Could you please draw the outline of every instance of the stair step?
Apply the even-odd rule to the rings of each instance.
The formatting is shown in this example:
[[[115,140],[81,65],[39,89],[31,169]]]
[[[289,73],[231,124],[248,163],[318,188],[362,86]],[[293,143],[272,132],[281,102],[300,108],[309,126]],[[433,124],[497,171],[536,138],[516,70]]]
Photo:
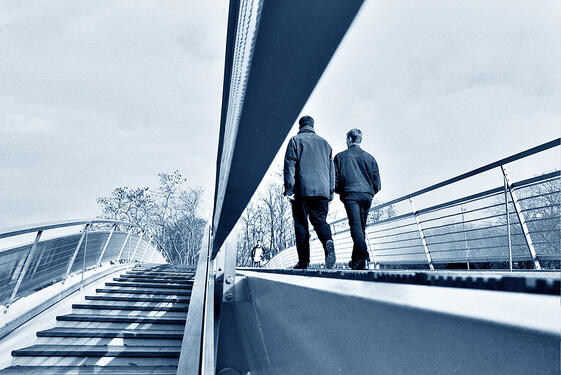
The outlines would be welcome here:
[[[0,374],[5,375],[23,374],[30,375],[107,375],[111,374],[134,375],[177,375],[177,366],[12,366],[0,371]]]
[[[131,275],[155,276],[170,277],[192,277],[196,274],[194,273],[188,273],[166,272],[159,272],[139,271],[127,271],[126,274]]]
[[[156,330],[118,329],[103,329],[56,327],[50,329],[37,332],[37,337],[83,337],[106,338],[125,338],[148,339],[183,339],[183,329],[173,330]]]
[[[163,290],[145,289],[139,288],[131,289],[119,288],[115,289],[105,288],[96,289],[96,293],[111,293],[132,294],[136,294],[159,295],[176,295],[189,296],[191,295],[191,291],[171,289],[169,290]]]
[[[23,356],[36,356],[77,357],[81,356],[96,357],[168,357],[175,358],[179,357],[181,346],[125,346],[103,345],[34,345],[25,348],[12,351],[12,356],[22,357]]]
[[[192,283],[187,284],[175,283],[162,283],[140,282],[106,282],[105,285],[108,286],[131,287],[153,288],[166,289],[186,289],[191,290],[193,286]]]
[[[118,316],[112,315],[108,316],[104,315],[80,314],[69,314],[67,315],[57,316],[56,321],[67,321],[90,322],[98,322],[121,323],[140,323],[144,324],[148,323],[153,324],[172,324],[185,325],[185,319],[161,316],[162,317],[124,316]]]
[[[120,278],[150,280],[154,279],[157,280],[181,280],[186,281],[193,280],[192,276],[175,276],[157,275],[153,275],[133,274],[123,274],[119,275]]]
[[[114,301],[145,302],[160,302],[187,303],[191,302],[189,297],[185,298],[173,298],[151,297],[143,297],[121,296],[113,296],[109,295],[107,296],[86,296],[85,299],[95,301]]]
[[[172,278],[156,278],[148,277],[144,278],[140,277],[115,277],[112,281],[121,282],[147,283],[170,284],[183,284],[192,285],[195,280],[189,280],[182,278],[170,279]]]
[[[165,306],[143,306],[122,304],[118,305],[102,304],[87,304],[80,303],[76,304],[72,304],[72,308],[87,309],[93,309],[116,310],[126,310],[155,311],[178,312],[187,312],[189,308],[185,307]]]

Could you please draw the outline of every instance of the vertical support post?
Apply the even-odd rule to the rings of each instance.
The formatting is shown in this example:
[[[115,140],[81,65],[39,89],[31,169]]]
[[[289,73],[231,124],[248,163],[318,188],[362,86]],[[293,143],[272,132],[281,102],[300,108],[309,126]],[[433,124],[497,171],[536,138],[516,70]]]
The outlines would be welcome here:
[[[510,194],[515,210],[517,216],[527,245],[535,267],[539,271],[541,268],[530,234],[528,227],[526,223],[524,215],[516,193],[513,189],[512,186],[509,174],[505,166],[501,164],[501,169],[504,177],[505,183],[506,188]]]
[[[430,270],[434,270],[434,268],[429,250],[424,233],[422,225],[419,218],[418,213],[416,209],[412,198],[408,198],[411,206],[412,212],[414,215],[417,226],[421,240],[421,241],[423,245],[426,257]]]
[[[368,250],[372,257],[374,264],[374,268],[377,269],[378,263],[377,264],[377,259],[374,251],[370,242],[370,240],[366,232],[365,235],[365,236],[368,247]]]
[[[462,223],[462,229],[464,236],[465,254],[466,256],[467,270],[470,270],[469,253],[469,249],[467,239],[467,235],[465,227],[465,221],[464,214],[466,210],[466,208],[465,210],[462,204],[460,207],[461,211]]]
[[[42,230],[38,231],[33,244],[29,251],[23,266],[19,274],[18,279],[8,302],[7,306],[11,305],[14,300],[21,285],[23,279],[30,265],[34,255],[43,232]]]
[[[510,225],[510,215],[508,201],[508,182],[506,178],[503,173],[504,190],[505,206],[506,223],[507,233],[508,246],[509,252],[509,268],[511,272],[513,271],[512,250],[511,230]]]
[[[122,245],[117,258],[115,258],[119,261],[121,258],[121,256],[125,247],[127,242],[129,239],[132,229],[133,228],[130,228],[124,241]]]
[[[66,272],[62,282],[62,284],[64,284],[71,271],[72,268],[78,253],[80,249],[89,227],[92,223],[89,223],[85,225],[84,230],[72,256],[68,263]]]
[[[143,263],[144,263],[144,260],[149,248],[150,248],[152,240],[152,237],[150,237],[143,253],[143,255],[140,262]]]
[[[235,280],[237,257],[237,250],[236,231],[232,231],[232,235],[231,233],[224,243],[222,251],[224,252],[224,276],[223,295],[223,302],[233,302],[235,299]]]
[[[113,234],[116,227],[116,225],[112,225],[110,233],[106,241],[98,259],[96,263],[96,264],[101,265],[101,261],[106,250]]]
[[[138,240],[134,250],[132,254],[129,258],[129,263],[131,263],[132,262],[138,248],[140,243],[142,240],[144,232],[142,231],[140,235],[139,240]]]

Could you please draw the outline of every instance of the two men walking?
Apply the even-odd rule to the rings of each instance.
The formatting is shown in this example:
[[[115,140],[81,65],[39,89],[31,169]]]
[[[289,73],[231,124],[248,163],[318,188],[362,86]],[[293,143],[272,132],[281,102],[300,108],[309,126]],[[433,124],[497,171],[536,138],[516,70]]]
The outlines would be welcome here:
[[[367,216],[373,197],[381,188],[377,163],[373,157],[358,147],[363,137],[359,129],[353,129],[347,133],[347,150],[336,155],[335,160],[332,159],[332,149],[326,141],[315,133],[313,119],[309,116],[304,116],[299,121],[300,131],[288,143],[284,163],[284,172],[285,194],[291,201],[296,237],[296,244],[299,260],[294,268],[303,269],[309,267],[310,257],[308,219],[312,224],[324,249],[326,260],[326,268],[333,268],[336,258],[330,226],[326,222],[329,202],[333,199],[334,192],[339,193],[347,212],[354,245],[350,267],[354,269],[366,269],[369,258],[365,240],[365,229]]]

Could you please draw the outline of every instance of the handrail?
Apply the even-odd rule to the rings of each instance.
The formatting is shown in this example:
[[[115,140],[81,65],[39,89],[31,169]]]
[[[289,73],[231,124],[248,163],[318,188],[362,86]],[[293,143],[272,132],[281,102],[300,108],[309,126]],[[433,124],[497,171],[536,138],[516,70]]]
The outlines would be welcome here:
[[[8,227],[0,229],[0,239],[34,232],[60,228],[87,224],[104,223],[119,224],[129,226],[134,226],[142,229],[140,226],[127,222],[109,219],[72,219],[70,220],[66,220],[50,222],[32,224],[21,226]]]
[[[392,200],[377,206],[373,207],[370,211],[378,210],[423,194],[451,184],[485,172],[501,166],[544,151],[561,145],[561,137],[529,149],[472,170],[419,190],[405,195]],[[331,223],[333,225],[348,220],[344,217]]]

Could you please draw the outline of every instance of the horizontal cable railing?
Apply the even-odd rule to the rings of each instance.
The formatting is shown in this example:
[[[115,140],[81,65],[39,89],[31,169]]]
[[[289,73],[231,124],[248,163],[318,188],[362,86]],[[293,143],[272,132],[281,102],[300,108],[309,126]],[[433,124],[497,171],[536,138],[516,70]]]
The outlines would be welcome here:
[[[0,250],[0,304],[8,307],[17,299],[28,295],[53,283],[66,280],[71,274],[79,272],[83,274],[85,270],[109,262],[150,262],[165,263],[165,259],[155,246],[151,245],[151,238],[138,226],[122,221],[102,219],[91,220],[70,220],[0,229],[0,239],[10,240],[18,236],[35,234],[34,242]],[[46,231],[71,227],[80,228],[78,233],[68,234],[45,240],[43,235]]]
[[[371,209],[366,229],[366,239],[372,264],[376,268],[526,268],[541,269],[559,268],[561,261],[560,243],[561,239],[560,222],[561,193],[560,174],[558,170],[515,182],[511,181],[506,164],[552,149],[560,146],[560,138],[495,162],[377,206]],[[449,200],[416,210],[414,201],[433,191],[473,177],[493,169],[500,169],[503,179],[501,186]],[[353,243],[346,217],[330,223],[336,248],[337,260],[344,265],[351,259]],[[286,268],[294,265],[298,261],[295,246],[280,252],[267,263],[266,268]],[[321,266],[324,261],[324,250],[315,236],[310,246],[312,264]],[[395,207],[399,204],[408,206],[408,212],[399,213]]]

